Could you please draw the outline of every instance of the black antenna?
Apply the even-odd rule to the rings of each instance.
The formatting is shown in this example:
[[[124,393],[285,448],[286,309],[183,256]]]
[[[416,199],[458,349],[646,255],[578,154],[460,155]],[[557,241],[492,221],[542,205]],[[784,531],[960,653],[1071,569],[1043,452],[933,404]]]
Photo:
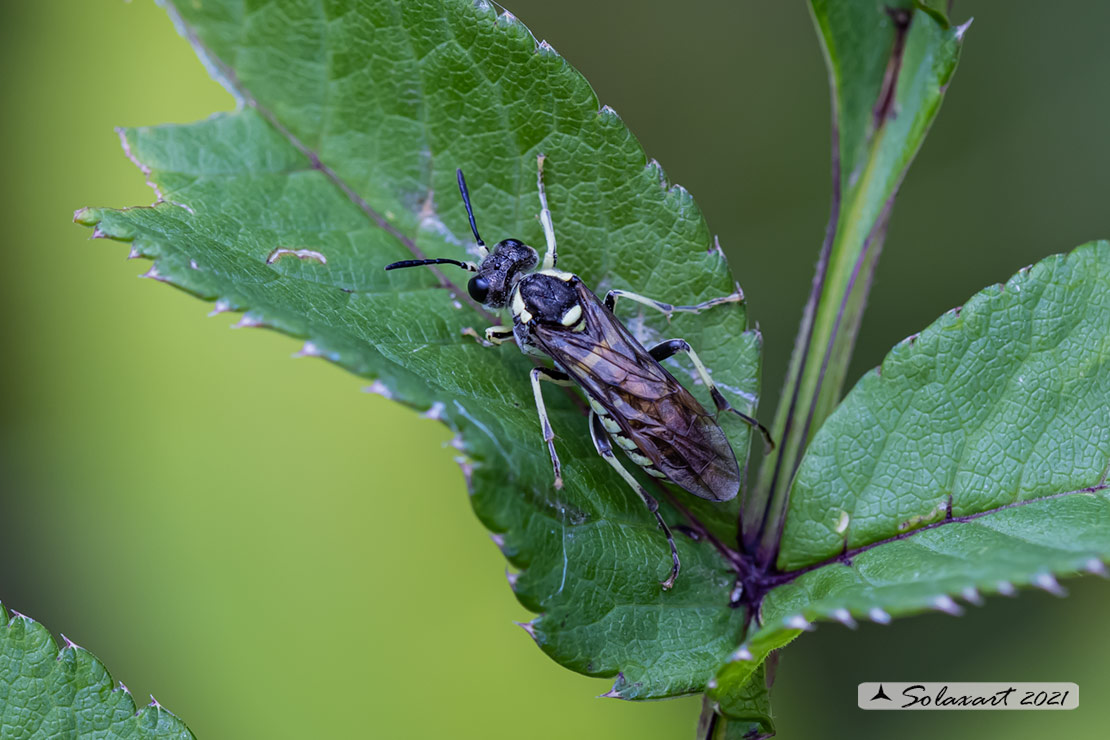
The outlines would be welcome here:
[[[457,171],[457,179],[460,192],[468,215],[469,223],[476,240],[477,245],[484,248],[486,246],[484,242],[481,238],[477,229],[475,219],[473,214],[466,182],[461,167]]]
[[[463,268],[469,271],[475,271],[474,266],[470,264],[455,260],[446,258],[436,258],[434,259],[404,260],[387,265],[384,269],[389,270],[419,266],[437,264],[452,264]]]

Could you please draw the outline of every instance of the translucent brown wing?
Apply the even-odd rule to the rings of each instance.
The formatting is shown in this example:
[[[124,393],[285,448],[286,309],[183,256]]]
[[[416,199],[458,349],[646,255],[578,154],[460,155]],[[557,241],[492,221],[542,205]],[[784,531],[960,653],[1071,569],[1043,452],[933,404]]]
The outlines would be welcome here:
[[[630,333],[580,280],[575,281],[585,321],[584,328],[576,332],[562,326],[534,323],[530,327],[532,341],[578,383],[589,396],[607,410],[620,427],[623,435],[635,442],[639,451],[673,482],[701,498],[722,501],[735,497],[739,490],[739,472],[735,456],[724,433],[710,414]]]

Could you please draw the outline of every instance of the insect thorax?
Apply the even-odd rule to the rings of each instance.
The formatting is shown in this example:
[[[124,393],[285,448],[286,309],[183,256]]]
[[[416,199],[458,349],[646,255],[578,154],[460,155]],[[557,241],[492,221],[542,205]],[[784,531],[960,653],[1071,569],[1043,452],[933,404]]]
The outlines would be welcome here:
[[[554,270],[544,270],[537,273],[530,274],[521,279],[514,290],[510,306],[515,323],[528,324],[536,323],[553,326],[561,326],[574,329],[581,324],[583,313],[577,288],[578,278],[572,274]]]

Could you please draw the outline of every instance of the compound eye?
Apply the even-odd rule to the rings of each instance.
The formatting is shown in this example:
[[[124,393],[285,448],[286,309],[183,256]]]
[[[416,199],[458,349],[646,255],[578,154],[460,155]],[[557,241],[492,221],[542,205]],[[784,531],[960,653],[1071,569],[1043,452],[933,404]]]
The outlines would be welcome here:
[[[469,295],[477,302],[484,304],[488,297],[490,287],[488,281],[483,276],[476,276],[470,279],[467,286]]]

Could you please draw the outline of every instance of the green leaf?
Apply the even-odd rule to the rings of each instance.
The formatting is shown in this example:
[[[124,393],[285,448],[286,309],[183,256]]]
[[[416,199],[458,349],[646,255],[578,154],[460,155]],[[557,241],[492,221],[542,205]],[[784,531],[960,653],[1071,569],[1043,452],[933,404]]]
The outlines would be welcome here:
[[[721,543],[736,543],[737,504],[715,505],[681,494],[677,497],[699,522],[699,539],[678,535],[683,571],[674,590],[663,594],[659,585],[670,565],[665,541],[642,504],[593,450],[581,409],[555,386],[545,390],[567,487],[556,492],[527,377],[532,364],[514,347],[484,348],[462,333],[491,323],[468,302],[462,271],[382,270],[390,262],[422,254],[466,260],[474,255],[465,213],[455,188],[455,167],[466,170],[480,231],[492,242],[511,236],[542,246],[536,189],[536,155],[547,153],[545,172],[563,268],[577,272],[597,292],[620,287],[673,303],[690,303],[732,293],[735,283],[690,193],[668,182],[614,112],[601,106],[583,77],[512,17],[483,2],[329,2],[324,7],[285,0],[257,5],[230,1],[166,4],[183,34],[242,103],[241,110],[189,125],[122,130],[125,149],[159,191],[159,201],[149,208],[82,210],[75,220],[155,261],[149,275],[244,315],[241,325],[270,327],[306,340],[305,349],[375,381],[371,388],[443,420],[456,431],[475,511],[518,572],[509,576],[520,603],[541,615],[525,627],[548,655],[583,674],[617,677],[612,695],[630,699],[697,692],[743,634],[744,610],[728,606],[735,578]],[[731,303],[702,314],[676,316],[671,323],[637,305],[617,307],[631,329],[647,342],[674,336],[689,339],[737,409],[754,414],[760,365],[760,336],[749,329],[743,304]],[[742,465],[750,442],[749,428],[730,418],[723,423]],[[668,363],[680,379],[693,379],[693,369],[684,360]],[[687,521],[665,502],[665,515],[673,525]]]
[[[920,527],[1101,484],[1110,458],[1110,372],[1110,242],[1096,242],[1079,248],[1069,256],[1051,257],[972,297],[962,309],[951,310],[922,333],[902,340],[877,368],[865,375],[817,435],[795,479],[779,563],[780,570],[793,570]]]
[[[729,683],[711,699],[708,695],[704,698],[702,712],[699,722],[699,740],[759,740],[775,736],[775,728],[771,712],[766,663],[760,663],[746,681]]]
[[[60,650],[49,632],[37,622],[16,612],[10,614],[0,603],[0,736],[13,740],[38,737],[155,738],[194,738],[181,720],[154,701],[137,711],[131,695],[122,683],[115,687],[106,667],[91,653],[67,640],[64,648]]]
[[[1106,572],[1103,562],[1110,557],[1110,424],[1110,242],[1095,242],[1021,270],[1004,285],[989,287],[894,348],[879,367],[863,377],[814,438],[795,480],[779,564],[778,586],[767,593],[761,608],[762,624],[716,678],[722,687],[747,680],[761,658],[819,620],[880,622],[929,609],[959,613],[956,596],[977,604],[983,593],[1012,593],[1017,586],[1033,586],[1062,594],[1056,575]]]
[[[838,402],[896,192],[936,115],[955,69],[966,27],[952,28],[943,16],[910,0],[894,2],[812,0],[812,11],[826,55],[834,106],[832,212],[809,300],[798,334],[772,432],[780,447],[763,462],[756,491],[745,507],[745,541],[758,552],[761,563],[770,565],[777,551],[790,483],[810,439]]]

